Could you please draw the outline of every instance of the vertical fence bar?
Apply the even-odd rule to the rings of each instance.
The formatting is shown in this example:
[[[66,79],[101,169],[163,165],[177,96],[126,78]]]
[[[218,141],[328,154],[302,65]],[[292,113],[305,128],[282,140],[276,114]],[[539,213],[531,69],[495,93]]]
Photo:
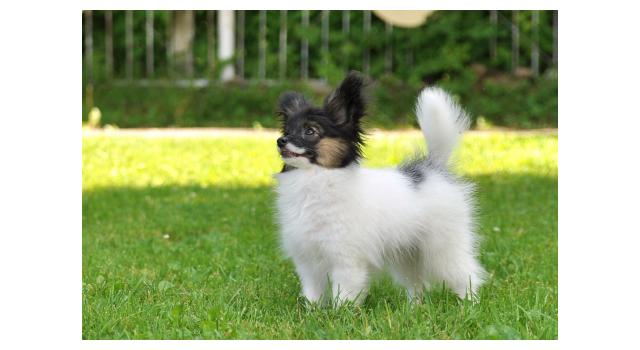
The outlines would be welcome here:
[[[490,13],[491,36],[490,39],[490,58],[491,62],[495,64],[497,60],[497,47],[498,25],[498,10],[491,10]]]
[[[108,9],[105,13],[105,75],[107,79],[111,79],[113,75],[113,26],[112,11]]]
[[[93,83],[93,29],[92,10],[85,10],[84,13],[85,20],[84,33],[85,55],[85,70],[89,83]]]
[[[245,71],[244,72],[245,58],[245,10],[238,10],[238,14],[237,33],[236,31],[237,39],[237,75],[240,79],[244,79]]]
[[[131,10],[127,10],[125,14],[125,37],[126,55],[125,70],[127,79],[130,80],[133,78],[133,13]]]
[[[346,45],[348,46],[350,42],[349,38],[350,28],[350,11],[348,10],[344,10],[346,11],[342,11],[342,30],[344,38],[344,44],[342,45]],[[344,56],[343,58],[345,61],[345,69],[348,73],[350,67],[349,65],[350,61],[349,57],[348,52],[344,52]]]
[[[206,10],[207,32],[207,70],[209,78],[212,79],[215,77],[216,53],[215,44],[216,46],[215,37],[215,11],[211,10]]]
[[[309,10],[302,10],[302,23],[303,31],[301,47],[301,77],[304,81],[308,79],[308,70],[309,44],[307,34],[308,29],[309,25]]]
[[[512,50],[511,55],[512,60],[511,64],[512,72],[515,74],[519,64],[519,36],[518,15],[518,11],[513,9],[512,14],[511,32],[512,36]]]
[[[154,10],[146,10],[146,27],[145,25],[146,32],[146,74],[147,78],[152,78],[154,74]]]
[[[258,44],[259,46],[258,69],[258,80],[264,80],[266,76],[266,48],[267,44],[266,39],[266,10],[260,10],[259,15],[259,40]]]
[[[280,10],[280,22],[279,45],[279,79],[283,81],[286,77],[287,51],[287,10]]]
[[[558,57],[558,13],[557,9],[552,11],[553,21],[553,36],[552,57],[552,62],[555,68],[557,69]]]
[[[322,47],[321,49],[322,53],[321,54],[323,62],[324,67],[326,68],[329,62],[329,17],[330,13],[329,10],[322,10],[322,14],[321,19],[322,23],[321,30],[321,43]],[[324,78],[327,79],[326,72]]]
[[[174,62],[173,69],[179,73],[178,77],[191,79],[194,75],[193,45],[195,34],[195,20],[194,11],[190,10],[173,11],[172,27],[170,35],[171,37],[171,52]]]
[[[233,10],[220,10],[218,20],[218,33],[219,37],[218,44],[219,42],[218,53],[220,62],[224,65],[221,74],[221,79],[224,81],[232,80],[235,74],[234,63],[232,60],[234,56],[235,44],[234,42],[235,38],[234,34],[235,30],[235,14]]]
[[[173,28],[173,11],[167,11],[168,15],[167,17],[166,38],[166,49],[167,71],[167,75],[172,79],[174,75],[174,61],[172,43],[172,39],[171,39]]]
[[[366,10],[362,12],[364,17],[363,20],[363,25],[364,41],[365,45],[363,57],[363,72],[365,76],[370,76],[370,59],[369,36],[371,28],[371,10]]]
[[[415,40],[413,40],[412,36],[412,32],[408,31],[404,31],[403,33],[404,35],[399,36],[398,40],[401,42],[407,42],[410,44],[406,46],[406,50],[405,57],[406,67],[413,67],[414,62]],[[399,64],[396,66],[400,66]]]
[[[392,39],[393,25],[387,22],[385,25],[385,39],[386,43],[385,58],[385,71],[388,75],[392,72],[393,64],[393,44]]]
[[[349,10],[346,10],[342,11],[342,28],[343,34],[348,35],[350,31],[350,12]]]
[[[532,37],[531,54],[531,69],[534,76],[537,77],[539,76],[539,11],[533,9],[532,14],[532,32],[533,39]]]
[[[196,29],[195,24],[195,11],[191,10],[186,11],[186,19],[189,24],[191,31],[188,40],[187,50],[185,58],[185,71],[188,78],[193,78],[194,74],[194,64],[193,45],[195,37],[195,33]]]

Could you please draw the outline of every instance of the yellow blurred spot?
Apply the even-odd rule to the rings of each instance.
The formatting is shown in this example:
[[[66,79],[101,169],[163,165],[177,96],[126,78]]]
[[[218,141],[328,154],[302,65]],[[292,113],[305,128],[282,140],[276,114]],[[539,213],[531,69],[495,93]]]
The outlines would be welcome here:
[[[90,111],[88,115],[88,122],[89,126],[95,128],[99,128],[100,126],[101,116],[101,112],[98,107],[93,107]]]

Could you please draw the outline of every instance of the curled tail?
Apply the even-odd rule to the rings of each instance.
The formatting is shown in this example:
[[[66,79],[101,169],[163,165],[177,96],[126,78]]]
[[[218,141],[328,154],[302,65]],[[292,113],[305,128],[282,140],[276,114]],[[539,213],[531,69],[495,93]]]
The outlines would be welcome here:
[[[470,127],[470,120],[466,112],[442,89],[435,87],[430,87],[423,89],[417,100],[415,110],[418,121],[426,140],[429,152],[427,160],[433,165],[440,167],[446,167],[450,156],[458,141],[462,133]]]

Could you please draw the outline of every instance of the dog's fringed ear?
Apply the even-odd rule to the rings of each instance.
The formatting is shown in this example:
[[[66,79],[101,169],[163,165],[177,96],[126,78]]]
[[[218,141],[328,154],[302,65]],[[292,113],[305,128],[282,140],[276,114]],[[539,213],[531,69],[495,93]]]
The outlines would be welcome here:
[[[336,90],[325,100],[324,108],[337,125],[350,125],[357,124],[361,117],[365,116],[365,97],[363,96],[364,80],[360,73],[355,71],[351,71]]]
[[[301,110],[310,106],[302,94],[295,92],[285,92],[280,96],[279,103],[279,107],[278,114],[284,118],[285,120],[292,115]]]

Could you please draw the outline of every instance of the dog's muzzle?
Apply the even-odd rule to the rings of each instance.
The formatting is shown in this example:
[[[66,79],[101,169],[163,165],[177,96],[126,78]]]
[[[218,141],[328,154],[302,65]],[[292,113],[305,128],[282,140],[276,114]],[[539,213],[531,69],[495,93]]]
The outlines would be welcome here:
[[[303,148],[293,145],[286,136],[278,138],[277,143],[280,155],[284,158],[303,157],[308,157],[309,152]]]

